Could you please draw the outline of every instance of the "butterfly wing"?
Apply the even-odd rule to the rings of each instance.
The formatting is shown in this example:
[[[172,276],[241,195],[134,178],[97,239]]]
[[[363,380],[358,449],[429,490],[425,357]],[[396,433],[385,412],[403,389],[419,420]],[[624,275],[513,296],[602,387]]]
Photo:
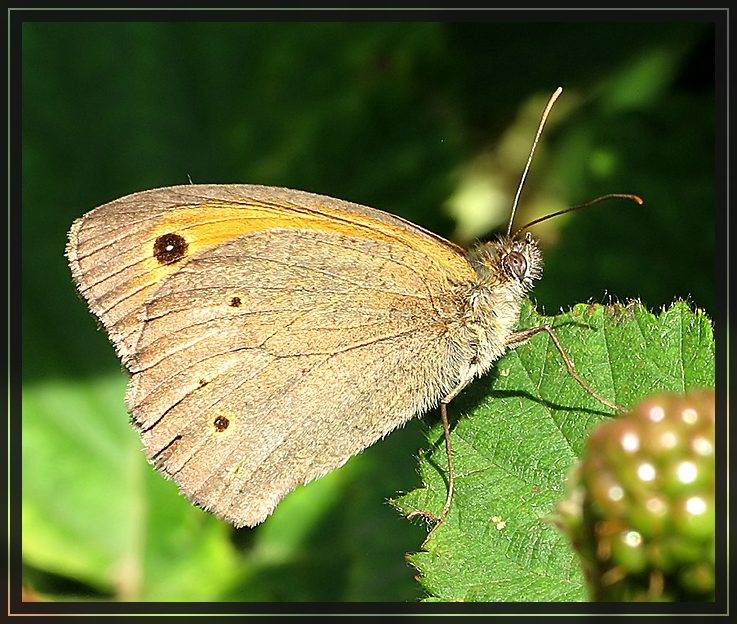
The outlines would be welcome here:
[[[102,317],[132,374],[126,401],[141,432],[147,455],[157,468],[174,479],[191,500],[237,526],[259,524],[287,492],[340,466],[351,456],[442,398],[458,381],[458,357],[451,335],[463,316],[454,288],[471,271],[462,255],[441,240],[407,229],[403,222],[379,221],[368,207],[366,213],[341,210],[326,215],[322,203],[318,222],[294,218],[290,204],[304,215],[304,197],[277,204],[278,215],[288,214],[276,227],[262,227],[209,245],[198,245],[206,232],[190,216],[174,219],[165,211],[166,227],[155,217],[153,233],[137,231],[131,238],[146,240],[142,246],[124,237],[117,242],[124,249],[143,248],[133,280],[122,279],[132,258],[107,259],[102,274],[95,263],[96,293],[90,307],[105,301]],[[150,262],[152,245],[164,232],[176,232],[188,242],[187,251],[173,266]],[[244,203],[240,192],[242,220],[252,223],[261,207],[253,198]],[[454,259],[448,271],[448,257],[437,257],[441,251]],[[147,278],[139,267],[151,265]]]
[[[408,245],[443,265],[448,276],[459,283],[474,276],[463,255],[463,250],[435,235],[396,216],[368,207],[320,195],[282,188],[253,185],[185,185],[149,190],[129,195],[94,209],[75,222],[70,231],[66,252],[77,289],[106,329],[123,363],[133,352],[142,326],[140,316],[144,302],[164,279],[178,270],[181,263],[156,254],[157,243],[172,233],[179,233],[187,243],[185,258],[243,234],[281,227],[321,231],[328,227],[335,231],[352,232],[360,236]]]

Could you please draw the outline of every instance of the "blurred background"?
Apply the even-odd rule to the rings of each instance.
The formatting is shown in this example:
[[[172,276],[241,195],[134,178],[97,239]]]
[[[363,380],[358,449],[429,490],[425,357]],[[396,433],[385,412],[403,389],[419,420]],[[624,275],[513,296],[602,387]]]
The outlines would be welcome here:
[[[146,462],[124,405],[126,377],[110,343],[75,292],[63,251],[71,221],[98,205],[143,189],[186,183],[250,183],[284,186],[333,196],[393,212],[464,245],[504,228],[544,104],[559,84],[565,91],[553,110],[521,197],[517,226],[536,217],[610,192],[637,193],[646,203],[614,201],[548,221],[533,232],[544,244],[545,272],[531,296],[548,315],[579,302],[639,299],[653,312],[681,297],[713,315],[715,306],[715,28],[711,23],[512,23],[196,23],[27,23],[22,26],[22,139],[23,541],[24,583],[28,597],[57,600],[412,601],[423,596],[403,555],[418,549],[426,531],[421,522],[405,521],[386,500],[420,485],[414,457],[425,444],[423,419],[415,419],[331,474],[289,495],[261,527],[237,530],[192,506]]]

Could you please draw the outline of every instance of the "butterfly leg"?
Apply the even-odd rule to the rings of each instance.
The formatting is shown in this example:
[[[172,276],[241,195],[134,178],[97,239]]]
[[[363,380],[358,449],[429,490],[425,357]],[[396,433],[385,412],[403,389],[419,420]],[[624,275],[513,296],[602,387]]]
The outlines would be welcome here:
[[[514,348],[520,344],[539,332],[544,331],[548,333],[560,354],[565,364],[569,374],[592,396],[604,405],[616,411],[624,412],[627,410],[609,401],[597,393],[576,373],[573,363],[567,355],[556,334],[550,325],[545,324],[510,334],[507,339],[507,347]]]
[[[429,519],[435,523],[427,535],[420,547],[424,547],[430,539],[434,532],[438,528],[449,511],[452,501],[454,489],[454,473],[450,435],[450,431],[447,413],[447,403],[445,399],[440,406],[441,419],[444,431],[446,451],[448,463],[448,484],[446,500],[444,507],[439,515],[435,516],[429,512],[417,510],[410,513],[407,517],[409,519],[416,516],[423,516]]]

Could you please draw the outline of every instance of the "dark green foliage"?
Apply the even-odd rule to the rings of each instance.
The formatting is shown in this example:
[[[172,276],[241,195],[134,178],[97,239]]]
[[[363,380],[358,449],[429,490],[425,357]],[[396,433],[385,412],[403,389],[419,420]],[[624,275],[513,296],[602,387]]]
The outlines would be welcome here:
[[[71,221],[98,205],[134,191],[188,182],[273,184],[326,194],[395,212],[447,237],[454,221],[444,208],[482,154],[497,154],[486,178],[500,173],[505,219],[535,129],[521,133],[513,161],[495,148],[506,130],[515,127],[523,107],[536,123],[546,97],[560,84],[566,89],[552,116],[522,197],[518,223],[524,223],[530,205],[559,208],[608,192],[638,192],[646,203],[603,205],[550,222],[545,250],[545,273],[532,298],[549,312],[581,302],[638,297],[651,311],[685,297],[710,313],[715,308],[713,26],[702,23],[482,23],[400,22],[355,23],[43,22],[22,26],[22,204],[10,208],[22,217],[23,551],[30,587],[53,598],[156,600],[415,600],[422,594],[403,555],[418,549],[425,530],[402,519],[385,500],[420,485],[413,458],[424,443],[419,419],[391,435],[335,473],[293,493],[257,530],[236,532],[190,505],[146,463],[124,408],[125,377],[109,343],[75,293],[63,248]],[[485,379],[458,398],[466,403],[488,386]],[[617,400],[626,401],[640,389],[616,389]],[[534,460],[520,456],[518,471],[533,470]],[[561,599],[582,597],[577,589],[558,592]],[[520,388],[508,386],[509,400],[516,405]],[[585,418],[600,419],[602,410],[592,405]],[[574,458],[570,452],[558,461],[561,472]],[[576,362],[582,372],[606,364]],[[552,482],[539,483],[552,503]],[[561,557],[548,551],[536,559]]]

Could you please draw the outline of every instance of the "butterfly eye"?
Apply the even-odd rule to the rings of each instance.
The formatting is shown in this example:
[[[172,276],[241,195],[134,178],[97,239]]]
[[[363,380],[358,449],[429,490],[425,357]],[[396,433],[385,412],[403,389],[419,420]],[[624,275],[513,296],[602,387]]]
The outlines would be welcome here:
[[[526,274],[528,266],[526,257],[520,252],[516,251],[512,251],[503,258],[503,264],[508,273],[521,280]]]

